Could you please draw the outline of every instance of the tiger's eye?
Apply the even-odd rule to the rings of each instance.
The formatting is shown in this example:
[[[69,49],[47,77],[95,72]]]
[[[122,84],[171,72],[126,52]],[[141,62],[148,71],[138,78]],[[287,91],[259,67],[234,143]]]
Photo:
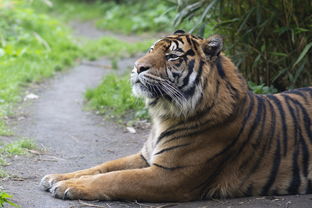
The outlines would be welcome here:
[[[174,60],[179,58],[179,56],[175,54],[169,54],[165,56],[167,57],[166,58],[167,60],[174,59]]]

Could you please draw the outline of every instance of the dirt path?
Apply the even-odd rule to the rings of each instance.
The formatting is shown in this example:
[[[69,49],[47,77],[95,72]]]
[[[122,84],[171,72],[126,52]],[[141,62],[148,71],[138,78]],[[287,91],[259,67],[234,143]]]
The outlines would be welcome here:
[[[53,198],[50,193],[41,191],[38,186],[41,177],[49,173],[57,173],[77,170],[89,167],[106,161],[137,152],[141,147],[147,135],[147,131],[140,131],[136,134],[126,133],[124,128],[108,121],[104,121],[100,116],[96,116],[92,112],[84,111],[83,96],[86,89],[98,85],[102,78],[110,70],[99,67],[111,64],[109,60],[102,59],[91,64],[86,63],[78,66],[69,71],[59,74],[54,78],[46,82],[37,93],[39,95],[39,99],[22,108],[22,114],[25,119],[17,121],[12,124],[17,137],[28,137],[34,139],[39,145],[46,149],[46,154],[33,154],[27,157],[23,156],[12,158],[12,164],[6,168],[15,178],[5,181],[1,184],[9,193],[14,195],[14,202],[25,208],[67,208],[90,207],[78,201],[64,201]],[[311,195],[304,196],[272,197],[266,198],[262,197],[244,198],[229,200],[199,202],[176,204],[169,204],[175,207],[268,207],[311,207]],[[102,207],[160,207],[160,204],[154,204],[127,202],[86,202]],[[135,61],[128,59],[119,63],[120,68],[125,68]]]

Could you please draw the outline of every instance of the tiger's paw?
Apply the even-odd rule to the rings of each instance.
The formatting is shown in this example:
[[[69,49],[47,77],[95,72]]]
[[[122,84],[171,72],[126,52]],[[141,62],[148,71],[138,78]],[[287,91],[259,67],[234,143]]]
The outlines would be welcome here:
[[[63,178],[61,174],[51,174],[44,176],[41,180],[40,184],[40,188],[45,191],[46,191],[50,190],[53,186],[55,184],[60,181],[64,180],[64,176]]]
[[[80,196],[83,196],[83,191],[80,186],[80,188],[79,188],[73,183],[69,181],[60,181],[53,185],[49,192],[51,192],[53,197],[66,200],[67,199],[73,200],[74,199],[84,199]]]
[[[93,191],[95,190],[90,183],[89,177],[81,177],[79,178],[75,178],[63,181],[58,182],[51,187],[50,192],[51,192],[53,197],[61,199],[67,199],[72,200],[77,199],[88,200],[92,200],[107,199],[100,197],[98,191]]]

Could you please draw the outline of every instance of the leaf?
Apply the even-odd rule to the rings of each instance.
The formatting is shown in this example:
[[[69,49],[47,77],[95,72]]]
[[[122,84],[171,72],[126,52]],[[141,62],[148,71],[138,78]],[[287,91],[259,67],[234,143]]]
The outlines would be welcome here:
[[[295,84],[300,76],[304,69],[304,64],[303,64],[299,67],[298,71],[297,69],[294,77],[292,81],[293,83],[292,82],[292,87],[295,87]]]
[[[201,7],[204,1],[200,1],[195,3],[194,3],[190,5],[189,5],[179,12],[179,13],[174,20],[174,26],[176,26],[180,25],[180,24],[186,17],[190,15]]]
[[[285,69],[280,70],[276,76],[272,79],[272,82],[274,82],[288,71],[288,68],[283,68]]]
[[[309,43],[309,44],[305,46],[305,47],[294,64],[293,64],[292,68],[294,68],[303,58],[307,53],[312,46],[312,42]]]
[[[289,56],[285,53],[279,52],[273,52],[269,53],[273,55],[276,56],[288,57]]]
[[[192,33],[199,25],[203,23],[205,18],[206,18],[208,13],[210,10],[219,0],[212,0],[214,1],[210,2],[206,8],[201,16],[201,17],[198,21],[196,25],[191,29],[190,33]]]

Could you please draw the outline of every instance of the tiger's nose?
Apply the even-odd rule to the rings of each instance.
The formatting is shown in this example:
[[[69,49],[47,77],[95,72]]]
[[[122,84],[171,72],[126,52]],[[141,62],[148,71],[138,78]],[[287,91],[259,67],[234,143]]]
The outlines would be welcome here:
[[[149,70],[151,67],[151,65],[149,64],[136,62],[135,65],[135,66],[137,70],[137,72],[138,74],[145,71]]]

